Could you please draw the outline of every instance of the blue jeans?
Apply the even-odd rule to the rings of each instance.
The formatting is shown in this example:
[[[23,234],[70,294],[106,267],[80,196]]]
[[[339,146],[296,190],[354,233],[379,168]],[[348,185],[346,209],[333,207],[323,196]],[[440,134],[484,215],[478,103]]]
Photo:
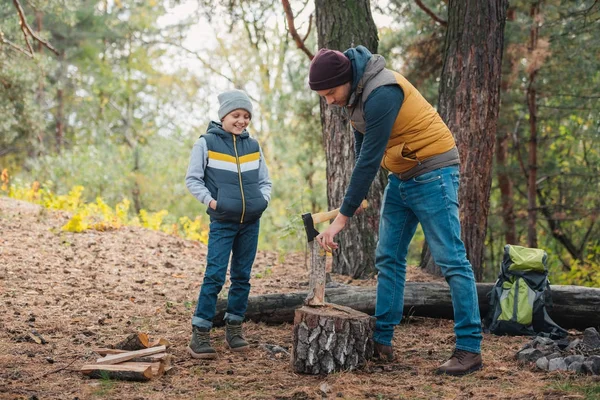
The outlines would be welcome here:
[[[379,240],[376,251],[376,266],[378,273],[375,317],[377,322],[373,341],[390,346],[395,326],[401,322],[404,303],[404,294],[406,271],[406,260],[409,244],[420,222],[433,258],[441,270],[450,288],[454,313],[456,341],[456,348],[480,354],[482,336],[477,294],[474,276],[470,263],[467,259],[464,244],[461,239],[458,196],[459,180],[459,166],[450,166],[435,170],[405,181],[391,174],[386,188],[380,217]]]
[[[241,224],[232,222],[212,220],[210,224],[206,270],[197,305],[192,321],[192,325],[205,328],[212,328],[212,322],[215,315],[217,298],[225,282],[228,264],[231,256],[230,277],[231,283],[228,294],[228,301],[225,320],[236,321],[243,321],[246,312],[250,287],[250,279],[252,266],[255,259],[257,249],[260,220]]]

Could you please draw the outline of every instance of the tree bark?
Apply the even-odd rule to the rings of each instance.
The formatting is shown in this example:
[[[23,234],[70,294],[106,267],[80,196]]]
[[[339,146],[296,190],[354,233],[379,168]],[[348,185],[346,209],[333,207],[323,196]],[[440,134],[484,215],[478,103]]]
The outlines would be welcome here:
[[[355,278],[362,278],[374,274],[374,254],[378,236],[379,219],[378,214],[381,204],[381,199],[386,180],[385,174],[381,171],[372,184],[368,198],[370,205],[363,213],[354,217],[344,230],[335,237],[340,246],[339,250],[334,253],[332,268],[333,272],[351,276]],[[372,18],[369,0],[336,1],[315,0],[316,24],[318,31],[318,47],[343,51],[352,46],[363,45],[373,52],[377,51],[378,41],[376,27]],[[321,99],[321,118],[327,163],[327,195],[330,209],[340,207],[354,167],[354,142],[348,119],[342,109],[329,106]]]
[[[588,327],[600,327],[600,288],[594,288],[565,285],[551,285],[553,307],[548,311],[553,320],[565,329],[577,329],[582,330]],[[449,287],[444,283],[406,282],[403,314],[435,318],[453,319],[453,312]],[[293,322],[295,310],[302,306],[307,292],[294,292],[292,293],[250,296],[246,316],[247,320],[276,324]],[[349,287],[325,289],[326,302],[351,308],[373,316],[375,309],[376,287]],[[488,295],[495,283],[476,283],[481,316],[486,316],[489,309]],[[217,312],[214,320],[216,325],[222,325],[227,303],[227,299],[220,299],[217,304]]]
[[[537,95],[534,83],[539,67],[533,67],[529,72],[529,81],[526,98],[529,112],[529,125],[530,131],[529,146],[528,169],[528,247],[536,248],[538,246],[536,226],[537,226],[537,203],[536,199],[537,185]],[[534,51],[537,49],[539,26],[538,18],[539,12],[539,2],[535,2],[531,5],[530,14],[532,26],[530,32],[530,40],[528,50],[528,54],[531,62],[536,63],[532,59]]]
[[[459,194],[462,229],[462,237],[477,280],[482,280],[483,271],[484,251],[491,184],[491,177],[500,95],[501,63],[502,59],[504,30],[508,0],[483,1],[479,0],[450,0],[448,8],[448,26],[446,38],[444,65],[440,84],[439,103],[440,114],[454,135],[461,158],[461,185]]]
[[[514,209],[513,192],[513,183],[511,177],[507,172],[508,160],[508,148],[509,138],[506,131],[502,130],[497,134],[496,145],[496,159],[498,172],[497,173],[501,199],[502,212],[502,216],[505,244],[517,244],[516,230]]]

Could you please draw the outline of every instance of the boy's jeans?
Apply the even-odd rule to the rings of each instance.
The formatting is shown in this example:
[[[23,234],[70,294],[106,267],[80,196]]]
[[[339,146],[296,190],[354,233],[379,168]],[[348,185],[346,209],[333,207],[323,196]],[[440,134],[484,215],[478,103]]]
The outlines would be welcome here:
[[[228,302],[225,319],[233,321],[243,321],[246,312],[250,287],[250,276],[257,249],[260,220],[243,224],[212,220],[210,225],[207,260],[207,265],[202,286],[200,292],[196,310],[192,319],[192,325],[203,328],[212,328],[212,321],[215,315],[217,298],[225,282],[228,264],[231,255],[230,277],[231,283],[228,294]]]
[[[456,341],[456,348],[479,354],[482,337],[480,317],[474,275],[470,264],[466,257],[466,251],[460,236],[459,205],[458,201],[459,171],[458,166],[449,166],[429,172],[415,178],[404,181],[391,173],[386,187],[380,216],[379,239],[376,252],[376,267],[378,271],[376,307],[375,315],[376,319],[375,341],[384,345],[391,345],[395,325],[399,324],[402,318],[406,269],[406,258],[409,245],[419,222],[422,227],[433,258],[440,268],[450,288],[454,313]]]

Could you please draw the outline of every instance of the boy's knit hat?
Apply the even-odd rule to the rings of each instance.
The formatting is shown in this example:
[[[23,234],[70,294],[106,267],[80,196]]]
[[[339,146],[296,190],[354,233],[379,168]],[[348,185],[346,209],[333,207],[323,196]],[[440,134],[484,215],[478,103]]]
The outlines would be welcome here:
[[[249,98],[246,93],[240,90],[231,90],[222,93],[218,95],[218,99],[220,104],[220,107],[218,111],[218,116],[221,121],[227,114],[237,109],[243,109],[249,112],[252,118],[253,107]]]
[[[310,65],[309,74],[309,85],[311,89],[315,91],[328,89],[339,86],[352,80],[352,68],[350,60],[341,51],[326,49],[320,49],[314,57]]]

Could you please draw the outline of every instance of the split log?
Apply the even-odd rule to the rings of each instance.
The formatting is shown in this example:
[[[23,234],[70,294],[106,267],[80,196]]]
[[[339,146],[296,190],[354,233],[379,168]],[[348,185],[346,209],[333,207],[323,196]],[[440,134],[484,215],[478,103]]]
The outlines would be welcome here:
[[[160,338],[158,339],[153,341],[148,347],[154,347],[158,346],[163,345],[167,348],[171,347],[171,343],[168,339],[164,338]]]
[[[309,292],[305,300],[305,304],[311,306],[321,306],[325,304],[325,299],[326,269],[326,253],[317,242],[314,240],[308,243],[310,249],[311,259],[310,263],[311,267],[309,278]]]
[[[131,361],[129,362],[125,362],[114,365],[117,366],[133,367],[137,366],[144,367],[151,367],[152,375],[154,377],[160,376],[164,373],[165,369],[165,365],[160,362],[135,362]]]
[[[149,381],[153,376],[152,368],[148,363],[140,365],[106,365],[92,364],[84,365],[81,369],[82,373],[96,379],[102,379],[106,378],[118,380],[141,381]]]
[[[149,339],[147,333],[132,333],[120,342],[111,347],[120,350],[132,351],[144,349],[149,347]]]
[[[600,288],[593,288],[564,285],[551,285],[553,307],[548,311],[553,320],[563,328],[583,330],[588,327],[600,328]],[[453,319],[453,312],[449,288],[446,283],[439,283],[407,282],[405,289],[404,315],[411,315],[438,318]],[[301,307],[307,295],[306,291],[290,293],[250,296],[245,319],[274,324],[293,322],[295,309]],[[346,306],[370,315],[374,314],[376,294],[374,287],[360,287],[349,286],[341,288],[325,289],[325,302]],[[493,287],[494,283],[477,283],[477,288],[481,316],[486,316],[489,308],[489,302],[487,295]],[[226,300],[219,300],[217,304],[217,315],[214,320],[216,325],[222,323],[226,307]]]
[[[97,359],[97,364],[116,364],[120,363],[144,356],[165,352],[167,348],[164,346],[159,346],[155,347],[149,348],[146,349],[117,354],[108,355],[104,357]]]
[[[311,374],[328,374],[332,372],[362,368],[373,355],[373,345],[372,336],[375,326],[375,319],[363,313],[350,308],[331,304],[327,304],[321,307],[305,306],[295,311],[293,335],[293,348],[291,362],[292,366],[296,372]]]

